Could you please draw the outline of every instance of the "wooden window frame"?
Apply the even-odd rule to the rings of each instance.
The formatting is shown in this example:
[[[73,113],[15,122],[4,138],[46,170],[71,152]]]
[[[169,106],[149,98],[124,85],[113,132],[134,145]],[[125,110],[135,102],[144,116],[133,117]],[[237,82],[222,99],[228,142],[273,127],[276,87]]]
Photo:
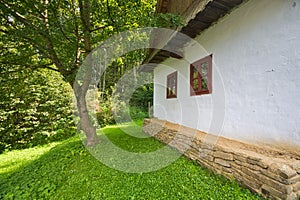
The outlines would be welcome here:
[[[177,83],[178,85],[177,80],[178,80],[177,75],[177,71],[176,71],[172,73],[167,76],[167,81],[166,94],[166,98],[169,99],[173,98],[177,98]],[[172,80],[174,80],[174,83],[175,89],[174,93],[173,93],[171,88],[173,87]]]
[[[208,94],[211,94],[212,92],[212,54],[210,55],[205,57],[195,62],[190,65],[190,95],[193,96]],[[198,73],[196,79],[194,76],[194,70],[195,66],[203,66],[201,65],[207,62],[208,63],[207,82],[207,89],[202,89],[202,78],[203,80],[202,74],[201,76],[202,70],[198,67],[197,69]],[[197,89],[194,88],[194,81],[197,80]]]

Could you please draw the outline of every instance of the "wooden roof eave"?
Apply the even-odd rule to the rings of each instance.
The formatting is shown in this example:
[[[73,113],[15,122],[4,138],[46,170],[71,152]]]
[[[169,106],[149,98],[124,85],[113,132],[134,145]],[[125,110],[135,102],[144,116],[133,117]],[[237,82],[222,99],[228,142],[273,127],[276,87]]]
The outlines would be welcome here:
[[[177,27],[176,30],[192,38],[194,38],[202,32],[211,26],[224,16],[229,13],[235,8],[246,0],[196,0],[188,8],[183,15],[187,21],[187,25],[183,27]],[[143,63],[151,63],[153,60],[156,63],[164,61],[166,58],[163,59],[155,56],[159,56],[161,50],[155,49],[148,57]],[[183,47],[188,42],[185,42],[178,47],[178,52],[182,51]],[[172,38],[171,38],[166,42],[165,46],[172,42]],[[146,67],[142,67],[139,71],[150,71],[147,69],[143,69]],[[164,1],[171,1],[169,0],[161,0]],[[169,55],[172,57],[172,54]],[[176,35],[174,34],[172,37]]]

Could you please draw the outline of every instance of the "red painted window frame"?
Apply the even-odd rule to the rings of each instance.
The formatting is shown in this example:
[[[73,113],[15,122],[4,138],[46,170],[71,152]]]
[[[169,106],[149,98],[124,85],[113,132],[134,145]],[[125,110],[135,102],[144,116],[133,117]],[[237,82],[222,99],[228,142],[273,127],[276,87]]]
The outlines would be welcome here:
[[[212,93],[212,54],[210,55],[205,57],[199,60],[198,60],[190,65],[190,95],[193,96],[199,95],[210,94]],[[197,69],[198,73],[198,75],[195,79],[194,76],[194,71],[195,65],[201,66],[201,65],[206,62],[208,62],[207,82],[207,85],[208,89],[204,90],[202,88],[202,80],[201,69]],[[197,79],[198,79],[198,88],[199,89],[195,90],[194,85],[194,80]]]
[[[176,71],[172,73],[167,76],[167,81],[166,94],[166,98],[168,99],[173,98],[177,98],[177,79],[178,81],[177,75],[177,71]],[[170,92],[172,91],[171,88],[173,87],[172,80],[174,79],[175,92],[174,93]]]

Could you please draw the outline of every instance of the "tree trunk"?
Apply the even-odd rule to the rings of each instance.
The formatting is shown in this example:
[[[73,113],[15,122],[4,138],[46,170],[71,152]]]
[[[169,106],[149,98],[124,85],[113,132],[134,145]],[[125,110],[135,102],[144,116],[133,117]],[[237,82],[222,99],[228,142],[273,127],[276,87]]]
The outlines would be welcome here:
[[[92,74],[93,73],[92,66],[92,57],[88,56],[91,51],[91,38],[90,31],[91,25],[90,20],[91,8],[91,4],[90,0],[79,0],[80,16],[81,21],[83,26],[83,30],[84,48],[86,57],[84,62],[80,73],[83,73],[82,85],[76,80],[74,86],[74,90],[76,97],[77,101],[77,105],[80,119],[81,128],[86,135],[87,139],[87,146],[91,146],[97,144],[99,141],[96,133],[96,129],[93,125],[89,115],[86,103],[86,95],[91,82]]]
[[[80,92],[75,89],[75,93],[77,102],[77,106],[80,120],[80,126],[81,128],[84,132],[86,136],[87,140],[86,146],[92,146],[98,144],[99,142],[96,132],[96,128],[93,125],[90,119],[86,103],[86,96],[82,94],[80,94],[81,92]],[[86,94],[86,92],[82,92],[84,93]]]

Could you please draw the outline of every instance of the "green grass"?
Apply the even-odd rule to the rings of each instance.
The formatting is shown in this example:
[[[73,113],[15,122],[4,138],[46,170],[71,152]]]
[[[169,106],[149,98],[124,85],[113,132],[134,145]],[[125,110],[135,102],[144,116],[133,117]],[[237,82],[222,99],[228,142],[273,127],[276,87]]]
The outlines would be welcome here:
[[[236,183],[214,174],[182,156],[176,161],[170,165],[160,170],[148,173],[126,173],[112,169],[101,163],[90,154],[84,147],[78,137],[74,137],[65,141],[29,149],[7,152],[0,156],[0,199],[113,199],[188,199],[235,199],[261,199],[257,195],[253,195],[250,191],[242,188]],[[117,126],[111,126],[103,129],[105,133],[112,142],[122,148],[134,152],[142,152],[153,151],[162,147],[161,143],[152,138],[146,138],[140,139],[124,134]],[[131,128],[130,123],[122,127]]]

